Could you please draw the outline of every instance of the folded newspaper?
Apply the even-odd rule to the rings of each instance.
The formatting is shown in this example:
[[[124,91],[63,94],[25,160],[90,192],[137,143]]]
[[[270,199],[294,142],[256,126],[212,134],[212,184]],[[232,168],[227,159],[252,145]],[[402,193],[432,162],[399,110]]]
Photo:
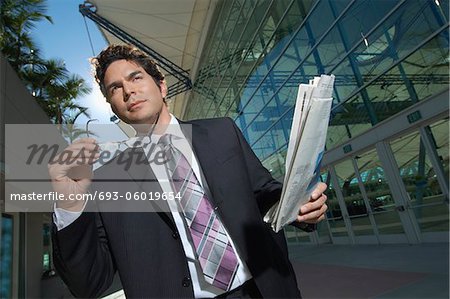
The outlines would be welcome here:
[[[307,84],[300,84],[297,98],[286,159],[284,184],[280,200],[266,213],[264,219],[267,223],[271,223],[273,230],[277,232],[286,225],[296,220],[301,205],[309,201],[310,195],[319,181],[320,169],[320,164],[323,156],[332,101],[333,84],[335,79],[334,75],[321,75],[321,77],[316,77]]]

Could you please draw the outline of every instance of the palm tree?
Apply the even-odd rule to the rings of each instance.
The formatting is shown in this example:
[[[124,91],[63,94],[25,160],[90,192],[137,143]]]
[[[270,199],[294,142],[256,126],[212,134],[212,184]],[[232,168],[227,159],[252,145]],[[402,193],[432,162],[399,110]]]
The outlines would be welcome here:
[[[61,84],[64,79],[68,77],[68,72],[62,60],[51,59],[44,61],[37,58],[32,62],[35,62],[22,69],[21,76],[24,82],[41,107],[46,111],[50,118],[54,118],[56,114],[52,112],[52,108],[48,106],[49,96],[47,90],[52,85],[57,84]]]
[[[89,114],[86,110],[88,108],[80,108],[77,112],[73,113],[68,113],[64,119],[63,124],[59,125],[59,129],[62,135],[68,142],[72,143],[76,139],[82,136],[87,134],[86,128],[75,125],[77,118],[84,115],[90,118]],[[89,134],[95,136],[97,135],[89,130]]]
[[[65,118],[72,113],[79,111],[86,115],[86,108],[75,103],[74,99],[89,94],[91,90],[86,84],[84,79],[77,75],[69,73],[62,60],[57,60],[52,59],[45,61],[37,61],[33,67],[25,67],[22,72],[22,77],[28,88],[38,103],[47,114],[52,122],[62,124]]]
[[[31,50],[36,49],[35,43],[29,32],[35,27],[36,23],[44,19],[52,23],[52,18],[46,14],[47,8],[45,0],[3,0],[0,9],[0,17],[2,21],[0,24],[0,48],[4,55],[9,61],[12,66],[19,72],[23,66],[29,63],[32,58],[29,54],[33,55]]]
[[[81,113],[87,115],[86,108],[79,105],[74,102],[77,97],[87,95],[91,90],[82,78],[77,75],[71,75],[62,60],[53,59],[47,60],[42,59],[33,39],[29,32],[35,25],[37,21],[46,20],[52,22],[51,17],[45,14],[47,9],[45,0],[3,0],[0,9],[0,17],[2,21],[0,24],[0,49],[21,78],[38,103],[47,114],[52,122],[62,124],[73,114]]]
[[[79,112],[84,115],[89,116],[86,111],[88,109],[75,103],[73,99],[87,94],[92,90],[86,86],[83,79],[76,75],[72,75],[60,83],[56,82],[47,86],[46,88],[47,98],[47,106],[50,107],[51,112],[51,116],[55,123],[65,123],[70,118],[73,113],[77,114]]]

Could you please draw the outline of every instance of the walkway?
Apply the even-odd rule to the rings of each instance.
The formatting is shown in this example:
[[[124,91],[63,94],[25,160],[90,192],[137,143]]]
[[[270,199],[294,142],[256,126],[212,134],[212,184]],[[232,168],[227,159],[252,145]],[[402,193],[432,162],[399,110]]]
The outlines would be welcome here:
[[[347,299],[354,298],[406,298],[410,299],[419,298],[449,298],[449,250],[448,243],[430,243],[417,245],[323,245],[319,246],[307,245],[290,245],[290,257],[297,275],[298,282],[304,298],[343,298]]]

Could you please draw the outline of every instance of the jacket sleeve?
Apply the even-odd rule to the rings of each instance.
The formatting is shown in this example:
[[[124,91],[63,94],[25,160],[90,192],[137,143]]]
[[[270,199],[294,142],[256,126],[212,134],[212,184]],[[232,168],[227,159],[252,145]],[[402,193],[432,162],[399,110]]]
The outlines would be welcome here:
[[[242,133],[235,123],[230,119],[238,137],[240,145],[243,150],[246,163],[254,194],[262,216],[264,216],[271,207],[280,199],[282,190],[282,183],[281,183],[273,178],[270,173],[262,164],[245,139]],[[295,222],[290,224],[309,233],[316,229],[316,224],[311,224]]]
[[[92,212],[83,212],[72,224],[58,231],[54,223],[52,230],[53,254],[54,264],[57,272],[61,277],[75,297],[98,297],[111,285],[116,269],[113,257],[110,252],[108,242],[101,218],[100,214]]]
[[[268,170],[264,167],[247,142],[239,128],[236,125],[232,119],[228,119],[232,124],[244,155],[244,158],[254,195],[262,216],[280,199],[282,188],[282,184],[273,178]]]

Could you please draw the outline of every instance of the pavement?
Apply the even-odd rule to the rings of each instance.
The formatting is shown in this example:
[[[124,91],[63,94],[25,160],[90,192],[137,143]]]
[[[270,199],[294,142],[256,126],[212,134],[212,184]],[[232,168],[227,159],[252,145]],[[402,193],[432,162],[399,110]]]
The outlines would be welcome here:
[[[393,298],[449,298],[449,243],[424,243],[417,245],[399,244],[377,245],[289,245],[290,258],[292,262],[303,298],[342,298],[349,299],[378,298],[382,299]]]

